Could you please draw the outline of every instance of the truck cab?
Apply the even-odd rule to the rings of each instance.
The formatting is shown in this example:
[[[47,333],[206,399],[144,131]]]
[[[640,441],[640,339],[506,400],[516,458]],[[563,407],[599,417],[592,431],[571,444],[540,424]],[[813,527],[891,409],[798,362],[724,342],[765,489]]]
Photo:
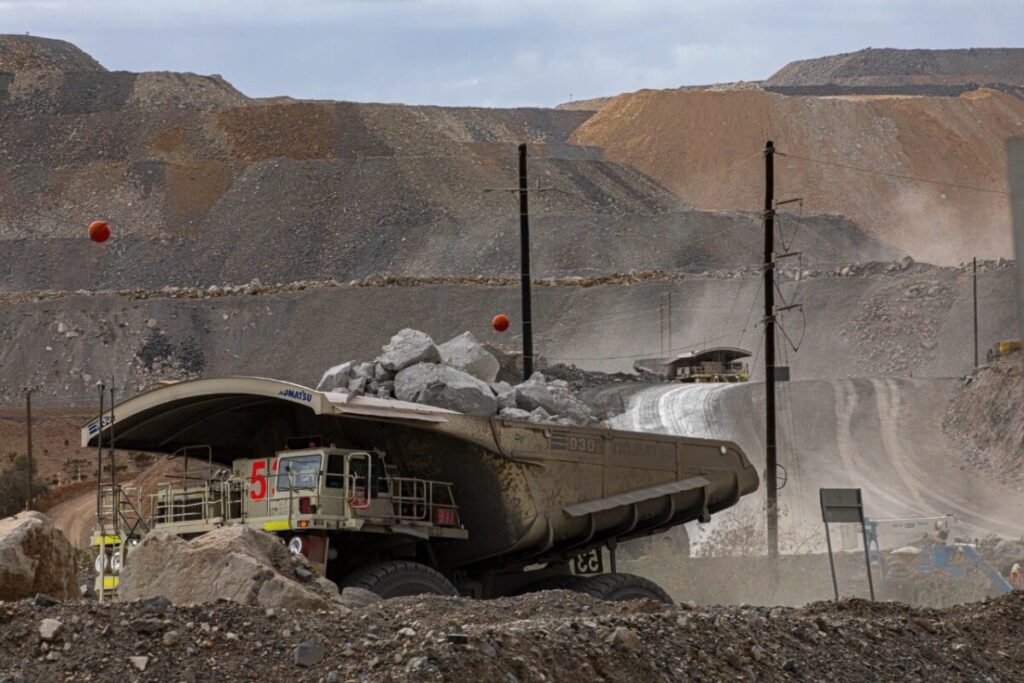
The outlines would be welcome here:
[[[436,539],[462,540],[467,538],[450,483],[401,476],[380,451],[313,446],[306,448],[286,449],[269,456],[234,460],[230,470],[214,470],[209,479],[198,486],[161,484],[159,491],[151,496],[152,527],[190,537],[227,524],[244,524],[284,536],[293,552],[301,552],[322,572],[338,552],[331,552],[331,544],[357,546],[361,553]]]

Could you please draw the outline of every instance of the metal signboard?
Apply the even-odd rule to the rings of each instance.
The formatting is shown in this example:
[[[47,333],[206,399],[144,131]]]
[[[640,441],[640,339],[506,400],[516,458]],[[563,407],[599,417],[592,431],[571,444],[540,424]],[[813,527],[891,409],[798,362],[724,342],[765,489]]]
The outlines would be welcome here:
[[[864,548],[865,563],[871,600],[875,599],[870,563],[866,531],[864,521],[862,494],[860,488],[820,488],[819,492],[822,516],[825,527],[832,582],[836,601],[840,600],[839,595],[829,524],[834,523],[855,523],[860,525]]]

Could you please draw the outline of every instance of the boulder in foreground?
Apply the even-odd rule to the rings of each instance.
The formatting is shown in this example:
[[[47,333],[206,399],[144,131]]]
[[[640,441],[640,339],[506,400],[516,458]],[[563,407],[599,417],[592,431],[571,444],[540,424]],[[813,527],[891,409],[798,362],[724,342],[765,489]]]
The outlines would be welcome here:
[[[0,600],[15,600],[41,593],[60,599],[74,599],[80,596],[77,579],[76,559],[74,549],[61,531],[52,525],[48,517],[39,512],[28,511],[0,520]]]
[[[228,526],[210,532],[190,541],[169,533],[157,531],[147,535],[128,557],[121,575],[118,592],[120,599],[130,601],[162,596],[175,604],[200,604],[225,599],[242,604],[297,609],[325,609],[344,610],[336,585],[317,574],[305,580],[299,575],[310,577],[308,562],[303,557],[291,555],[277,536],[243,526]]]

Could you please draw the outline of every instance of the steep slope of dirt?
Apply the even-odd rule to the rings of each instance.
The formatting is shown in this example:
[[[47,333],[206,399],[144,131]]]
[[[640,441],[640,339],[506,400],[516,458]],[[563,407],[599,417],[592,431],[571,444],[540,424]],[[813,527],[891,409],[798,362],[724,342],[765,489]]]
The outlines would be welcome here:
[[[805,212],[843,214],[884,242],[929,262],[954,263],[975,256],[1009,256],[1011,249],[1005,177],[1005,139],[1024,134],[1024,101],[1004,93],[983,89],[956,97],[791,97],[750,89],[726,91],[642,91],[613,98],[573,133],[572,142],[603,147],[607,159],[630,164],[657,179],[691,205],[699,208],[756,210],[763,202],[764,171],[759,152],[769,138],[783,154],[776,159],[776,198],[802,197]],[[985,191],[909,181],[883,174],[918,177],[989,190]]]
[[[1024,402],[1024,379],[1022,375],[1021,356],[1019,352],[1009,356],[997,358],[994,362],[968,377],[958,390],[949,408],[944,424],[948,433],[964,446],[968,461],[973,465],[1002,481],[1011,483],[1024,490],[1024,418],[1020,409]]]
[[[106,71],[99,63],[79,48],[65,41],[24,35],[0,34],[0,72],[35,71]]]
[[[950,85],[998,83],[1017,86],[1024,85],[1024,48],[978,48],[941,50],[868,48],[859,51],[791,62],[763,82],[764,86],[815,86],[832,84],[858,86]]]
[[[752,217],[693,211],[656,181],[629,166],[607,161],[596,147],[569,143],[569,137],[593,112],[580,110],[455,108],[247,98],[221,79],[187,74],[84,71],[19,71],[8,75],[0,95],[0,235],[19,256],[0,265],[0,288],[15,291],[29,289],[86,289],[221,284],[227,281],[351,278],[382,271],[401,275],[492,274],[514,270],[512,251],[518,247],[515,197],[506,191],[517,183],[516,142],[530,143],[531,180],[540,190],[531,197],[537,267],[548,272],[619,271],[632,268],[735,267],[754,255]],[[895,255],[847,221],[806,215],[806,225],[821,238],[816,256],[827,259],[888,258]],[[115,239],[100,249],[84,240],[83,227],[97,217],[111,222]]]
[[[19,386],[39,384],[37,403],[91,405],[96,401],[95,383],[115,371],[121,393],[135,393],[156,381],[199,375],[256,374],[314,385],[324,369],[348,358],[373,358],[396,330],[409,326],[444,340],[468,330],[485,342],[519,346],[519,290],[513,278],[490,285],[455,280],[436,284],[371,286],[382,279],[372,278],[360,284],[308,283],[281,288],[246,286],[212,292],[170,290],[113,294],[68,293],[11,297],[0,306],[0,359],[5,375],[0,402],[20,406]],[[798,282],[791,272],[779,286],[785,300],[803,303],[803,310],[784,313],[782,327],[799,351],[780,345],[780,357],[791,366],[794,378],[876,376],[881,372],[946,377],[967,373],[971,367],[971,281],[963,270],[916,265],[902,271],[897,263],[868,268],[804,269]],[[566,278],[561,285],[533,287],[535,349],[551,362],[573,363],[586,369],[629,370],[636,359],[664,356],[666,347],[677,353],[703,345],[736,345],[750,350],[755,374],[760,373],[760,276],[752,271],[614,278],[617,283],[589,285],[585,279]],[[1005,267],[982,273],[979,279],[982,345],[1013,335],[1017,321],[1014,303],[1003,294],[1015,287],[1015,270]],[[881,342],[872,336],[872,316],[898,317],[904,306],[908,325],[921,328],[927,336],[909,334],[894,320],[892,338]],[[491,318],[501,311],[513,317],[513,328],[503,335],[491,329]],[[668,293],[672,294],[671,339],[662,327]]]

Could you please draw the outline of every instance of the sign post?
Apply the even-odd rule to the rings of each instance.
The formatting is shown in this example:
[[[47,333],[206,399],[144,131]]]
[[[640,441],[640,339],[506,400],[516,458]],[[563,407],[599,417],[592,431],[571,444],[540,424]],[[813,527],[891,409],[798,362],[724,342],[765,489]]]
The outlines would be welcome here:
[[[860,525],[864,548],[865,563],[871,601],[875,600],[863,511],[862,494],[860,489],[842,489],[820,488],[819,491],[822,516],[825,527],[832,582],[836,601],[840,600],[829,527],[829,523],[856,523]]]

